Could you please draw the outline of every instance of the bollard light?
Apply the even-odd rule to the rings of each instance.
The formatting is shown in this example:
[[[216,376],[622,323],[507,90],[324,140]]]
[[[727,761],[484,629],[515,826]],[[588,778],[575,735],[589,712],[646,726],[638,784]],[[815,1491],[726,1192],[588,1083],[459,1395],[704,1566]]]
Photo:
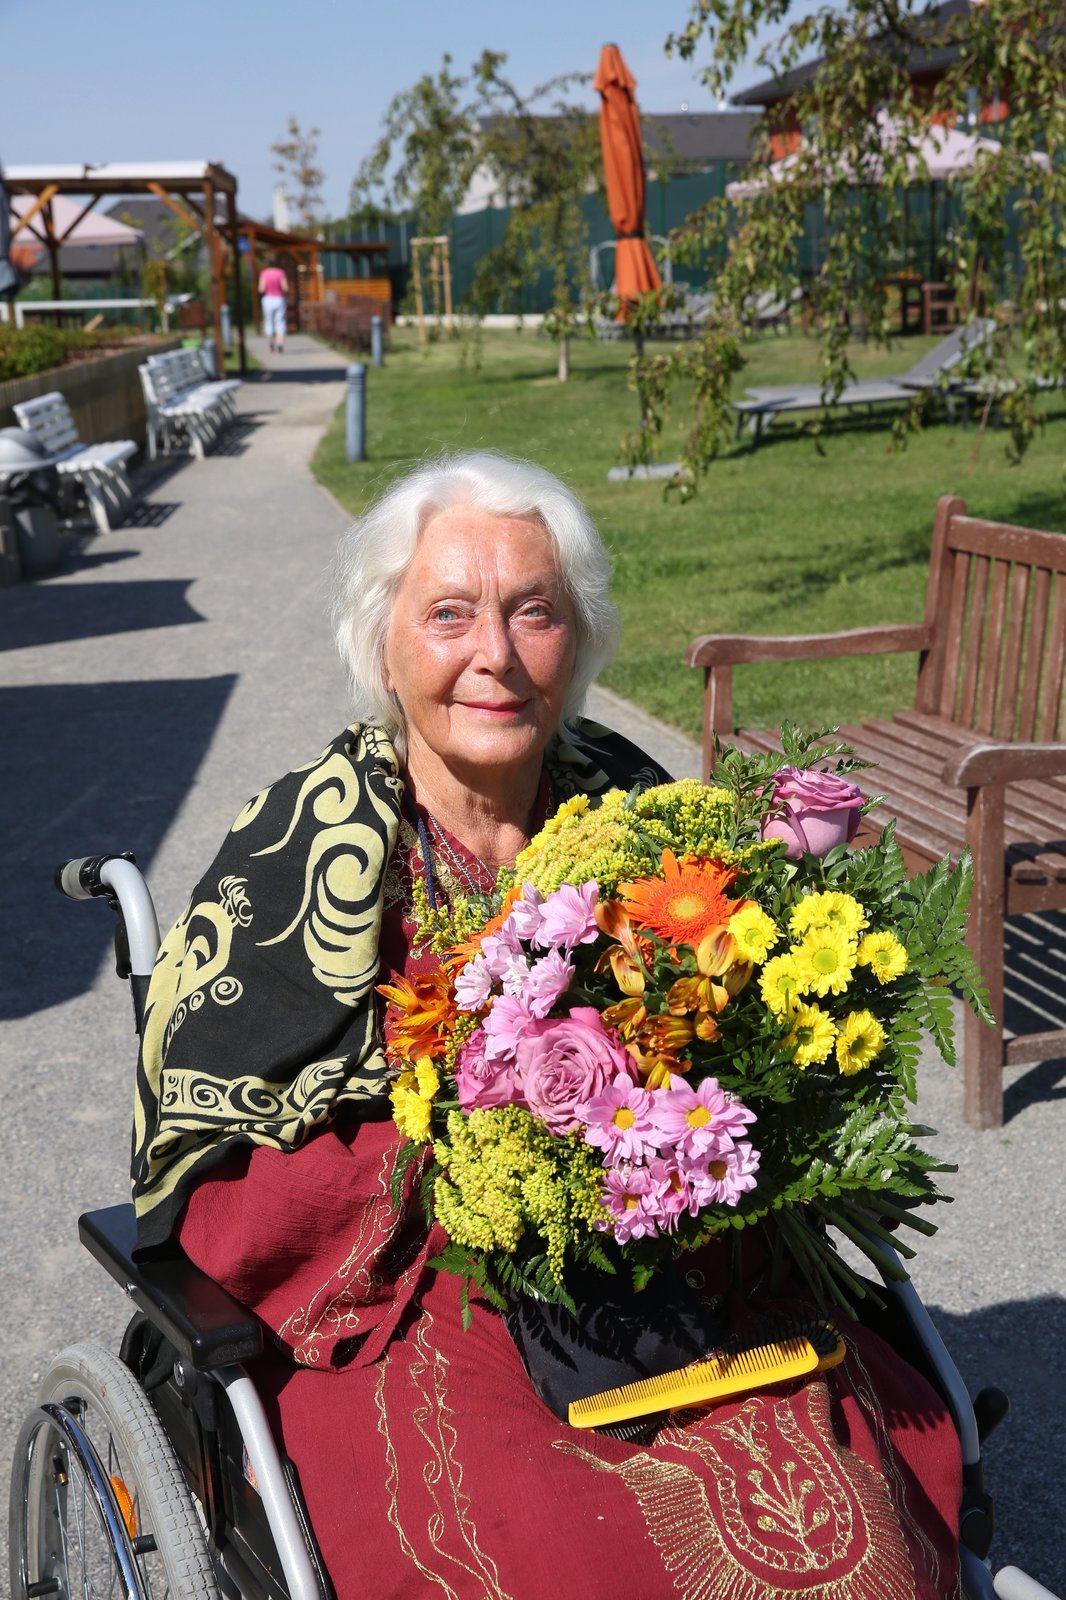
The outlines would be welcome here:
[[[346,437],[346,455],[348,462],[360,462],[366,460],[366,407],[365,403],[366,381],[366,366],[361,363],[352,363],[347,369]]]
[[[384,361],[383,317],[379,315],[374,315],[371,320],[371,349],[372,363],[374,367],[383,367]]]
[[[233,343],[232,316],[231,309],[228,303],[224,302],[220,308],[220,320],[222,343],[225,349],[231,349]]]

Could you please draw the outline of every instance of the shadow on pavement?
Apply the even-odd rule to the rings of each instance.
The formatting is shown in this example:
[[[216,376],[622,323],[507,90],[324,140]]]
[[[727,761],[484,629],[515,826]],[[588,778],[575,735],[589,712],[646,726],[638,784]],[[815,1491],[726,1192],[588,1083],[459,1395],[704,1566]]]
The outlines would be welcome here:
[[[59,863],[76,856],[131,849],[145,870],[170,827],[209,747],[237,680],[235,674],[210,678],[80,684],[67,683],[0,689],[0,727],[5,753],[5,845],[0,861],[0,1018],[24,1017],[67,1000],[89,988],[112,939],[112,928],[97,906],[66,903],[52,887],[53,871]]]
[[[1052,913],[1009,918],[1005,925],[1005,1021],[1008,1032],[1016,1034],[1066,1029],[1066,917]],[[1004,1118],[1006,1122],[1031,1105],[1049,1104],[1066,1099],[1066,1059],[1061,1058],[1036,1064],[1004,1088]]]
[[[948,1313],[931,1305],[930,1311],[972,1397],[984,1386],[998,1384],[1012,1400],[1011,1413],[984,1445],[986,1486],[995,1499],[997,1530],[991,1553],[994,1568],[1013,1563],[1059,1593],[1063,1577],[1057,1487],[1066,1481],[1066,1431],[1060,1426],[1066,1404],[1066,1297],[1045,1295],[1026,1301],[1008,1301],[965,1314]],[[1051,1264],[1048,1275],[1053,1278],[1058,1269]]]
[[[257,374],[249,377],[249,382],[267,382],[313,384],[330,383],[340,385],[346,382],[346,368],[343,364],[329,368],[315,367],[309,368],[283,365],[273,369],[263,369]],[[365,365],[369,365],[369,356],[354,356],[350,357],[351,362],[361,361]]]
[[[0,651],[35,647],[74,640],[203,622],[205,618],[190,605],[186,597],[193,579],[157,579],[137,581],[21,585],[0,596]]]
[[[159,528],[181,507],[181,502],[157,502],[139,501],[132,507],[122,526],[137,528]]]

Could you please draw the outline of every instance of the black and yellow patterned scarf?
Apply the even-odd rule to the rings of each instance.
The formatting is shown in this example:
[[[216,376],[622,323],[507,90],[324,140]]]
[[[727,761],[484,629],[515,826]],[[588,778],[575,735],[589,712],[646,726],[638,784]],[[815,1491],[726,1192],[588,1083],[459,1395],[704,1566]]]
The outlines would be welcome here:
[[[386,870],[397,841],[403,785],[394,749],[381,729],[353,725],[333,740],[316,760],[267,788],[244,807],[181,917],[163,940],[150,985],[137,1081],[132,1170],[140,1249],[159,1247],[169,1238],[190,1187],[238,1144],[293,1148],[343,1108],[350,1114],[381,1118],[389,1109],[375,992]],[[545,758],[557,798],[666,781],[667,775],[623,737],[584,721],[568,741],[554,740]]]

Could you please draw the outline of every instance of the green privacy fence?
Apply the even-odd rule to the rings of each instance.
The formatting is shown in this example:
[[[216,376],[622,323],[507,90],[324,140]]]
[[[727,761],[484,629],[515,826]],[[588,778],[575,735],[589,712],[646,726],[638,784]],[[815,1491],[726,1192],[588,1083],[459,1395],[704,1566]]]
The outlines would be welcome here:
[[[904,221],[902,242],[885,262],[885,275],[907,270],[929,280],[943,279],[951,269],[954,235],[960,224],[960,203],[948,185],[939,183],[910,186],[901,197]],[[726,186],[742,169],[722,162],[701,173],[664,180],[649,180],[646,192],[646,218],[649,231],[660,242],[711,198],[724,196]],[[489,208],[453,217],[449,231],[453,296],[458,308],[469,298],[479,261],[503,240],[509,215],[507,208]],[[389,267],[395,305],[402,307],[410,283],[410,239],[418,235],[417,218],[393,223],[333,224],[326,230],[328,238],[390,243]],[[589,196],[583,203],[596,289],[609,289],[613,276],[613,251],[608,247],[615,237],[608,214],[599,196]],[[821,205],[808,205],[799,250],[799,271],[805,277],[816,273],[825,255],[826,225]],[[549,310],[552,286],[547,272],[523,289],[520,306],[497,304],[490,309],[535,313]],[[1021,270],[1016,225],[1009,202],[1004,279],[994,286],[994,293],[1009,293],[1009,277]],[[673,266],[673,280],[701,287],[713,278],[713,261],[708,258]],[[368,263],[352,264],[347,256],[323,252],[326,281],[372,271]],[[664,261],[663,243],[655,243],[656,260]],[[574,285],[577,297],[585,295],[588,282]]]

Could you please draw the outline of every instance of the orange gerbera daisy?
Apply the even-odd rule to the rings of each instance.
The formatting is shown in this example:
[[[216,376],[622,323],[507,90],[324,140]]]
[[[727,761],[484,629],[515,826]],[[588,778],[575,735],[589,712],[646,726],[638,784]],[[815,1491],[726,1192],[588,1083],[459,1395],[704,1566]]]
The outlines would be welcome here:
[[[410,1062],[422,1056],[439,1057],[443,1055],[457,1014],[448,976],[440,967],[416,977],[411,981],[399,975],[392,984],[379,984],[376,989],[390,1003],[386,1018],[386,1036],[390,1055]]]
[[[734,871],[723,868],[714,861],[685,857],[679,862],[670,849],[663,849],[663,878],[643,878],[619,885],[618,893],[630,918],[640,926],[649,929],[671,943],[697,946],[715,928],[727,922],[738,906],[724,893],[736,876]]]

